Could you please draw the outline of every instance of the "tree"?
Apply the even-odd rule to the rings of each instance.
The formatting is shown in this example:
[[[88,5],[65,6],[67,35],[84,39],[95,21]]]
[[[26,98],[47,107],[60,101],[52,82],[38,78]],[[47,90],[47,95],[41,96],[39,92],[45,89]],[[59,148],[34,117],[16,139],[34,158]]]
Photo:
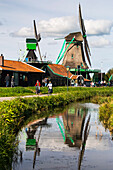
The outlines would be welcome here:
[[[105,79],[107,83],[110,77],[113,73],[113,68],[111,69],[109,69],[105,76]]]

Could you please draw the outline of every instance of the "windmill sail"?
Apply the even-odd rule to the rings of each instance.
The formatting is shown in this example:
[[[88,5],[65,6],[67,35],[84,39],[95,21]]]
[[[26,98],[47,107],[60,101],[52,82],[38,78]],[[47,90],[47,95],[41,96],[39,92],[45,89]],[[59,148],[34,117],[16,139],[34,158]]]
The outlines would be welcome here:
[[[80,28],[81,28],[84,41],[84,45],[85,51],[88,61],[91,67],[91,63],[90,58],[89,56],[91,56],[91,54],[88,43],[86,33],[86,31],[83,18],[82,19],[81,7],[79,3],[79,18]]]
[[[88,61],[91,67],[91,65],[90,58],[88,52],[87,45],[84,40],[84,45],[85,51],[87,58]]]
[[[37,32],[35,20],[33,21],[34,23],[34,30],[36,41],[37,41],[36,44],[38,48],[39,54],[41,61],[42,63],[42,59],[40,50],[38,42],[41,40],[40,34],[37,34]]]
[[[36,24],[34,19],[33,23],[34,21],[34,31],[36,40],[39,42],[41,39],[40,32],[38,35],[37,33]]]
[[[82,57],[84,63],[86,63],[84,54],[83,49],[83,45],[81,44]]]

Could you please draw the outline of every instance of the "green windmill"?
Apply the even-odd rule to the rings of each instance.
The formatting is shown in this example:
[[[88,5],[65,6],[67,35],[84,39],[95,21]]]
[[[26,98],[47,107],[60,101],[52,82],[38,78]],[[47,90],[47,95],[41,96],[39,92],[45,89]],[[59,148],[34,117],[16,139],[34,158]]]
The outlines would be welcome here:
[[[37,30],[35,20],[33,21],[34,25],[34,28],[35,38],[27,38],[26,41],[26,47],[28,51],[27,55],[26,56],[25,61],[28,63],[33,63],[37,62],[37,57],[35,53],[35,52],[38,47],[38,50],[41,62],[42,62],[41,51],[40,53],[39,43],[41,39],[40,33],[38,34],[37,35]]]

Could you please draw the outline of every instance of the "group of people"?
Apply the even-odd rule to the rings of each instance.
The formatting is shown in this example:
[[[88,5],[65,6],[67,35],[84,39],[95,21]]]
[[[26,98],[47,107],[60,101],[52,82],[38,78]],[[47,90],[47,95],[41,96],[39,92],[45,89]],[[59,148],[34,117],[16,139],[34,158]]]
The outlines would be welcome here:
[[[10,83],[10,77],[8,73],[7,76],[5,78],[6,87],[9,87]],[[11,79],[11,87],[14,87],[14,76],[12,76]]]
[[[39,80],[37,80],[35,85],[36,87],[36,94],[40,94],[40,88],[41,84],[40,84]],[[48,87],[48,94],[52,94],[53,90],[52,89],[52,84],[50,80],[49,82],[46,86]]]
[[[12,88],[13,87],[15,86],[14,80],[14,76],[11,77],[11,83],[10,81],[10,77],[8,73],[7,76],[5,78],[6,87],[9,87],[10,84]],[[53,90],[52,89],[52,84],[50,80],[48,84],[47,85],[47,80],[45,86],[49,87],[48,88],[48,94],[52,94]],[[41,82],[40,84],[39,80],[37,80],[35,85],[36,87],[36,94],[40,94],[40,90]]]

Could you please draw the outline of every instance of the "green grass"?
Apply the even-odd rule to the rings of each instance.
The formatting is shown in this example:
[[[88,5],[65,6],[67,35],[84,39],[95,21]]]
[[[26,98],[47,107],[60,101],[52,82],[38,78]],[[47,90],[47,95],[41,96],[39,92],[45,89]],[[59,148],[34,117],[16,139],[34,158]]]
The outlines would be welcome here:
[[[31,94],[31,95],[36,93],[32,93],[34,92],[29,89],[24,87],[13,87],[15,88],[7,87],[8,88],[4,87],[0,87],[0,97],[4,97],[17,96],[23,96]]]
[[[17,96],[34,95],[36,91],[35,86],[31,87],[32,86],[28,87],[13,87],[15,88],[7,87],[9,88],[4,87],[0,87],[0,97],[4,97]],[[69,86],[68,89],[69,92],[80,91],[85,91],[92,92],[94,91],[98,93],[99,96],[99,92],[102,92],[104,96],[104,94],[105,94],[109,96],[110,95],[112,95],[109,93],[113,93],[113,87],[104,87],[100,88],[96,87],[93,88],[89,87],[91,88],[87,87],[73,87]],[[53,87],[53,93],[62,93],[66,92],[67,94],[67,87],[65,86],[61,86],[63,87],[57,86],[59,87]],[[48,88],[46,87],[41,87],[41,94],[47,94],[48,92]]]

